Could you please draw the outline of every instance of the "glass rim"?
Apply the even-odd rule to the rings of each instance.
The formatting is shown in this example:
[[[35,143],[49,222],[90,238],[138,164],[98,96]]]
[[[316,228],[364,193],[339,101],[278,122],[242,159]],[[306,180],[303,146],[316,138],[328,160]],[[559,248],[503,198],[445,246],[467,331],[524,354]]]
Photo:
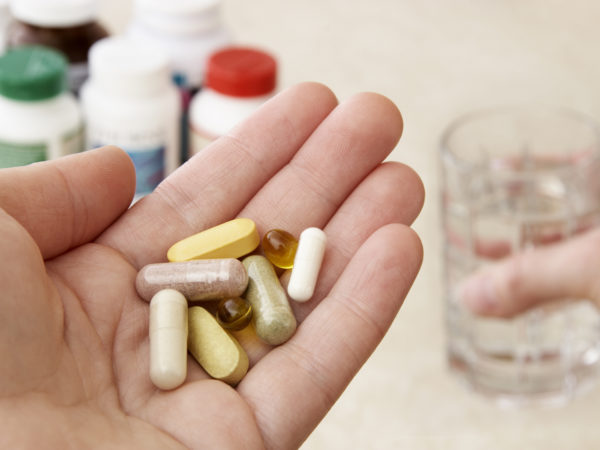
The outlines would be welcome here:
[[[592,132],[599,151],[593,155],[596,155],[576,162],[574,166],[580,166],[600,158],[600,124],[596,119],[589,115],[569,107],[562,106],[538,105],[515,105],[493,106],[471,110],[456,117],[448,123],[441,135],[439,141],[439,149],[441,156],[442,162],[453,166],[459,170],[467,170],[477,165],[472,162],[458,157],[451,147],[448,142],[455,133],[465,125],[477,118],[490,117],[513,112],[529,112],[537,114],[544,113],[552,113],[573,119],[587,126]]]

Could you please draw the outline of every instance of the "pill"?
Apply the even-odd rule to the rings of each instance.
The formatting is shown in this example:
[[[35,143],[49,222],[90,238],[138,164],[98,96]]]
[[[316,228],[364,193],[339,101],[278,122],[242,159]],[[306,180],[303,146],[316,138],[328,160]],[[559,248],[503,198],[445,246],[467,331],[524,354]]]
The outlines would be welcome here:
[[[239,331],[249,325],[252,317],[252,309],[250,304],[247,300],[240,297],[221,299],[218,305],[216,315],[218,323],[224,328],[228,330]]]
[[[246,288],[248,281],[247,272],[240,261],[232,258],[219,259],[198,260],[175,263],[164,263],[150,264],[143,267],[138,274],[136,280],[136,288],[139,295],[146,300],[151,299],[154,294],[163,289],[174,289],[180,292],[190,301],[211,300],[240,296]]]
[[[225,382],[231,385],[237,384],[247,372],[249,364],[247,354],[234,337],[220,326],[212,315],[202,307],[194,306],[189,308],[188,315],[189,334],[188,339],[188,350],[207,373],[211,377]]]
[[[198,259],[225,258],[238,258],[254,251],[258,246],[260,242],[260,238],[255,224],[251,219],[245,218],[238,218],[208,229],[179,241],[170,247],[167,253],[168,260],[172,262],[177,262]]]
[[[274,266],[285,269],[289,269],[292,267],[298,243],[297,239],[293,235],[286,231],[278,229],[274,229],[266,232],[262,240],[262,248],[265,255]]]
[[[293,299],[297,301],[302,302],[309,300],[313,295],[325,251],[326,239],[325,233],[321,230],[314,227],[306,229],[301,233],[287,289],[288,295]]]
[[[278,345],[288,340],[293,334],[296,328],[296,320],[292,311],[286,294],[271,264],[264,256],[258,255],[247,256],[242,262],[248,273],[249,280],[248,287],[244,296],[250,303],[252,307],[252,320],[257,336],[265,342],[271,345]]]
[[[150,363],[150,378],[154,385],[160,389],[167,390],[175,388],[183,383],[186,377],[187,371],[188,308],[187,301],[181,293],[171,289],[166,289],[157,293],[151,298],[149,317]]]

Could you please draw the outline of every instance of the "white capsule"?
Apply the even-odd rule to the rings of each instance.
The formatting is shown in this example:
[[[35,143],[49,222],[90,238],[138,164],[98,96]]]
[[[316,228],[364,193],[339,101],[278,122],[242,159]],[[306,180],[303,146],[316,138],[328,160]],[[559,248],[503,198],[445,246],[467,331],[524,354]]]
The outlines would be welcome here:
[[[150,349],[150,377],[154,385],[160,389],[167,390],[175,388],[183,383],[186,377],[187,369],[188,306],[186,298],[176,290],[170,289],[165,289],[156,293],[152,298],[150,304],[150,322],[149,327]]]
[[[287,289],[288,295],[293,299],[297,301],[302,302],[309,300],[313,295],[317,279],[324,255],[326,243],[326,235],[322,230],[313,227],[304,230],[300,236],[291,274]]]

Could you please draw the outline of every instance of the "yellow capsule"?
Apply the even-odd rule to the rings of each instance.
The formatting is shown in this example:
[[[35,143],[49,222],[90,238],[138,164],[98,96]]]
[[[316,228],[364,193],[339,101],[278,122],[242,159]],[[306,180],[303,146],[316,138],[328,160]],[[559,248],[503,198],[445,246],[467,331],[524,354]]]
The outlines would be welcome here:
[[[238,218],[213,227],[179,241],[169,248],[167,253],[167,257],[170,262],[179,262],[197,259],[238,258],[254,251],[258,246],[260,242],[260,238],[255,224],[251,219],[245,218]]]
[[[217,308],[216,316],[217,320],[222,327],[228,330],[238,331],[248,326],[252,318],[252,309],[250,303],[246,300],[240,297],[234,297],[221,300]]]
[[[202,307],[194,306],[188,309],[188,350],[207,373],[211,377],[225,382],[231,385],[236,385],[248,371],[249,361],[246,353],[234,337],[220,326],[212,315]]]
[[[297,239],[293,235],[286,231],[278,229],[268,230],[263,237],[262,242],[262,247],[265,255],[272,264],[283,269],[292,269],[298,243]]]

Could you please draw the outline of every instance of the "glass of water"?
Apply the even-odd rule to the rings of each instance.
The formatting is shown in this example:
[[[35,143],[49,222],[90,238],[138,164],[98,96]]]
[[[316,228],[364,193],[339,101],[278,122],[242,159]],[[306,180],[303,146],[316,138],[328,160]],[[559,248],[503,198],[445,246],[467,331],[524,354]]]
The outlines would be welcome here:
[[[559,299],[550,306],[540,307],[510,319],[480,318],[465,309],[458,298],[461,282],[477,269],[531,248],[551,244],[600,225],[600,128],[593,120],[570,110],[534,108],[505,108],[472,113],[457,120],[448,127],[441,140],[442,186],[442,208],[444,243],[444,271],[448,362],[451,368],[474,389],[504,404],[563,402],[594,380],[600,368],[600,311],[587,299]]]

